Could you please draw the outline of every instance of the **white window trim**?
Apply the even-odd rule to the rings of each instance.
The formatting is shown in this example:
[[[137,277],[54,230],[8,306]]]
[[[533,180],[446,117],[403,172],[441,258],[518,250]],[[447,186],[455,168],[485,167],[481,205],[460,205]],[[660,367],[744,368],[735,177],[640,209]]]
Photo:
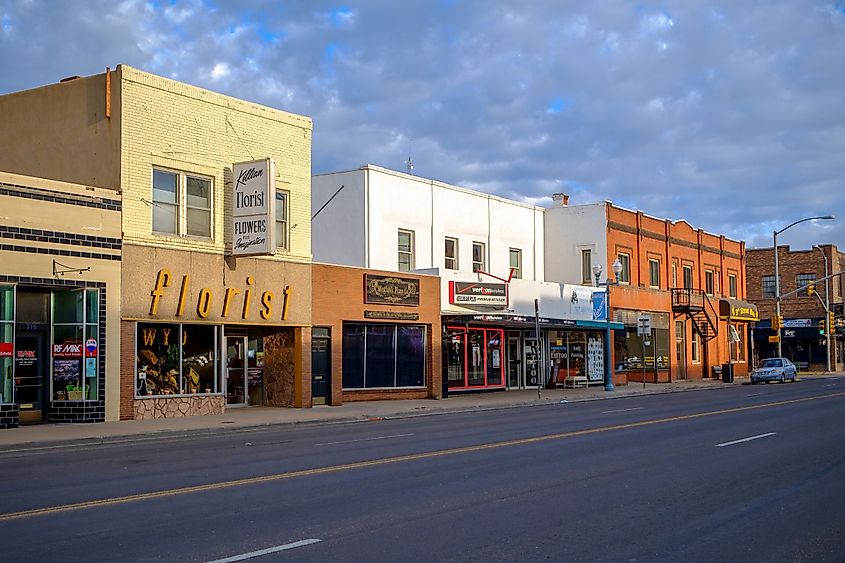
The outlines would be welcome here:
[[[660,260],[653,258],[649,258],[649,285],[651,288],[658,289],[660,288]],[[657,284],[653,285],[651,282],[651,272],[653,263],[657,263]]]
[[[692,364],[701,364],[701,336],[694,329],[692,332],[691,345],[690,356],[690,360]]]
[[[627,252],[617,252],[617,258],[622,266],[622,270],[620,270],[620,274],[617,282],[621,285],[630,285],[631,275],[631,254]],[[623,272],[626,274],[627,280],[621,280]],[[626,260],[624,263],[620,258],[625,255]],[[627,269],[625,263],[627,261]]]
[[[517,248],[509,248],[509,257],[508,261],[509,265],[509,276],[512,269],[515,273],[511,277],[514,279],[522,279],[523,267],[522,250]],[[511,254],[516,253],[518,265],[514,268],[511,264]]]
[[[487,267],[486,244],[482,242],[478,241],[473,241],[473,250],[472,263],[473,271],[482,271],[487,272]],[[475,247],[477,244],[481,250],[481,261],[477,263],[474,259]],[[475,270],[475,264],[480,264],[479,270]]]
[[[150,227],[152,235],[164,237],[178,237],[204,241],[214,241],[215,217],[214,207],[215,187],[214,178],[205,174],[190,172],[162,166],[155,165],[151,167],[150,184]],[[159,205],[166,205],[155,202],[154,197],[154,175],[156,170],[177,175],[177,203],[176,232],[159,231],[153,230],[155,207]],[[195,177],[209,182],[209,236],[187,234],[187,177]]]
[[[452,270],[460,270],[459,253],[459,241],[456,237],[452,237],[446,236],[444,239],[444,268]],[[446,253],[446,243],[450,241],[454,242],[453,243],[454,255],[450,257]],[[449,267],[449,261],[453,261],[453,266]]]
[[[400,269],[400,263],[398,259],[399,255],[404,253],[409,255],[409,271],[413,271],[415,268],[415,232],[412,230],[399,228],[397,232],[397,270],[402,271]],[[409,244],[410,250],[406,251],[400,250],[398,246],[398,233],[407,233],[409,236]]]
[[[277,188],[275,191],[273,204],[275,207],[275,193],[283,193],[285,196],[285,217],[281,220],[276,213],[275,224],[284,222],[285,244],[281,245],[277,239],[275,250],[290,251],[290,223],[289,219],[290,215],[290,192],[287,190]]]

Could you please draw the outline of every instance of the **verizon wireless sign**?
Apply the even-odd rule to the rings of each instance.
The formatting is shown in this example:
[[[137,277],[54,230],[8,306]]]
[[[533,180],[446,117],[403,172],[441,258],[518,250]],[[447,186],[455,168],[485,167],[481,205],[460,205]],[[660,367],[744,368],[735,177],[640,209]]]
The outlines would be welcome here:
[[[508,302],[507,284],[501,284],[463,282],[449,281],[449,301],[451,304],[466,305],[496,305],[507,306]]]
[[[275,166],[272,159],[267,158],[259,160],[233,164],[233,208],[232,219],[233,223],[232,256],[256,255],[272,255],[275,251],[275,199],[273,191],[275,179]]]

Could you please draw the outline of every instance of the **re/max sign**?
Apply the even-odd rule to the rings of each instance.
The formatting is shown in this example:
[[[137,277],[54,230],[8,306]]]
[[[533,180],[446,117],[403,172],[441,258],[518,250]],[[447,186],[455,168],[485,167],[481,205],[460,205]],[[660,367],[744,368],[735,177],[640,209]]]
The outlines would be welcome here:
[[[226,318],[236,316],[247,321],[255,311],[262,320],[287,320],[292,290],[289,286],[284,287],[279,297],[272,291],[264,291],[259,295],[254,289],[255,280],[253,276],[246,276],[242,288],[225,287],[222,298],[215,298],[211,288],[203,287],[199,289],[195,303],[192,299],[191,305],[199,318],[207,318],[217,307],[221,317]],[[168,269],[160,269],[157,275],[154,287],[150,293],[151,297],[149,316],[158,316],[160,301],[172,284],[173,276]],[[190,275],[182,275],[175,315],[180,318],[184,314],[190,291]]]

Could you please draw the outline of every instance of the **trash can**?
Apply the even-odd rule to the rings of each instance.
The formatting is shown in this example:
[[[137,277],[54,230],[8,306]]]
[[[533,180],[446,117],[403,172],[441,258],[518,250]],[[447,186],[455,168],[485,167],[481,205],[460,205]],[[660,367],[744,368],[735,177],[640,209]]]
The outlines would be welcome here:
[[[724,363],[726,364],[722,364],[722,381],[728,383],[734,383],[733,364],[729,363]]]

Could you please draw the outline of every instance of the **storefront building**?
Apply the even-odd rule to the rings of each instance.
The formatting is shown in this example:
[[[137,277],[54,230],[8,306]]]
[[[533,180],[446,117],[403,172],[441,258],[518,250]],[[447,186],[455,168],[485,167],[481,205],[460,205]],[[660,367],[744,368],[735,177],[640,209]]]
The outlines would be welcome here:
[[[5,218],[0,234],[3,243],[0,255],[0,387],[0,428],[11,428],[21,424],[47,422],[98,422],[117,419],[116,401],[107,402],[107,396],[116,397],[119,386],[117,360],[121,254],[120,225],[121,195],[114,191],[0,172],[0,198]]]
[[[651,217],[642,212],[617,207],[610,202],[570,206],[566,194],[555,194],[553,207],[546,210],[546,278],[553,280],[579,279],[584,284],[596,283],[593,266],[600,265],[600,285],[610,280],[612,319],[625,325],[625,338],[614,338],[614,382],[635,381],[668,382],[676,380],[720,377],[724,364],[731,364],[734,375],[747,375],[749,337],[756,318],[756,308],[745,298],[746,260],[744,243],[696,229],[686,222]],[[643,314],[650,318],[652,331],[647,340],[638,336],[637,321]],[[724,316],[720,311],[723,301],[749,314]],[[613,265],[618,259],[620,268],[618,279],[614,276]]]
[[[439,279],[434,276],[373,270],[314,263],[312,270],[313,295],[312,312],[312,362],[311,396],[313,404],[341,405],[345,402],[372,400],[441,398],[441,340]]]
[[[123,292],[114,295],[121,304],[119,382],[108,408],[124,419],[216,413],[235,405],[310,406],[310,358],[311,290],[310,159],[312,122],[308,118],[244,101],[120,65],[116,70],[0,97],[0,113],[9,116],[9,133],[26,132],[0,141],[0,167],[22,173],[37,170],[44,176],[122,192],[121,216]],[[32,128],[32,124],[48,123],[50,127]]]

